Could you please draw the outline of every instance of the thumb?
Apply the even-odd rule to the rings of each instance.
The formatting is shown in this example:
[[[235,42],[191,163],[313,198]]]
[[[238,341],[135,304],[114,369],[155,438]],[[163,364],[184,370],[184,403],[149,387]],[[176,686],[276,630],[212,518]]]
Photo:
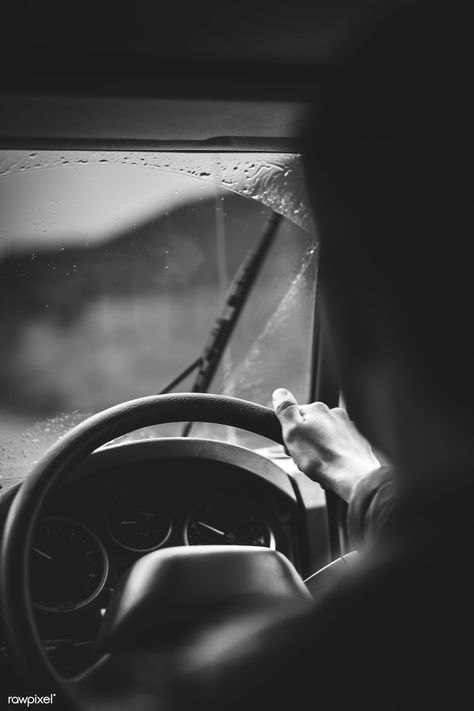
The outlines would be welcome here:
[[[273,392],[272,399],[275,412],[283,426],[299,422],[303,419],[300,412],[298,404],[293,394],[289,391],[283,388],[278,388]]]

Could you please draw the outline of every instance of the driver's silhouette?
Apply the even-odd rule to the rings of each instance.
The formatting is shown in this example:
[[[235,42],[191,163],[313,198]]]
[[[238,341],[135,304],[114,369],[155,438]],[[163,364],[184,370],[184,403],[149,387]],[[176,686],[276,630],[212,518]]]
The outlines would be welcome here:
[[[321,286],[328,327],[350,417],[341,409],[330,410],[322,403],[301,406],[282,388],[273,395],[289,451],[302,470],[349,502],[349,525],[355,545],[363,552],[354,573],[310,608],[295,609],[276,619],[265,618],[237,643],[193,666],[176,653],[156,676],[147,672],[146,659],[130,657],[109,679],[129,676],[133,696],[114,697],[114,708],[191,711],[281,711],[289,709],[459,709],[474,706],[470,651],[473,637],[474,577],[471,572],[474,537],[474,371],[472,243],[473,126],[470,25],[461,3],[406,3],[347,56],[319,98],[305,138],[306,171],[321,242]],[[392,463],[381,469],[371,445]],[[102,686],[103,708],[109,708]]]

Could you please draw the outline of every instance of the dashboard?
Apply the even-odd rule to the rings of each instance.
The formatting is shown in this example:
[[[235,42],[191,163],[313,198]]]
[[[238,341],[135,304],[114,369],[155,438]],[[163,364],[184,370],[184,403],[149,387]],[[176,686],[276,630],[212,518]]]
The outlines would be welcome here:
[[[242,447],[214,442],[211,459],[206,439],[169,439],[134,442],[105,447],[88,457],[70,476],[68,480],[47,504],[38,523],[30,554],[30,586],[36,622],[40,636],[56,667],[64,675],[76,673],[90,664],[103,615],[122,578],[139,558],[152,551],[174,546],[213,545],[245,545],[270,547],[280,551],[303,573],[304,543],[301,537],[301,519],[298,515],[298,500],[289,476],[272,461]]]

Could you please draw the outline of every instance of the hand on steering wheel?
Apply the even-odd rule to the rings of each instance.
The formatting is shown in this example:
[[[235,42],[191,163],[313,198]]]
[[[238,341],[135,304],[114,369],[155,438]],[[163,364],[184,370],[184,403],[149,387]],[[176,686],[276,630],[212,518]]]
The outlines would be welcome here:
[[[299,405],[292,393],[285,389],[279,388],[273,392],[273,402],[276,414],[281,422],[284,441],[289,452],[299,469],[323,487],[331,490],[346,502],[350,502],[357,484],[381,465],[369,444],[362,436],[349,418],[345,409],[338,407],[331,409],[321,401],[306,405]]]

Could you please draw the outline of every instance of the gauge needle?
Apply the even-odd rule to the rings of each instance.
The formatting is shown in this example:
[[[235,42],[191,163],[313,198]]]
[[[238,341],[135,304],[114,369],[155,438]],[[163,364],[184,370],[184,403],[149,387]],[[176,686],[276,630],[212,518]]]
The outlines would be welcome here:
[[[155,518],[155,514],[146,512],[147,511],[140,511],[141,515],[146,518]]]
[[[201,521],[197,521],[197,524],[221,536],[226,536],[225,532],[224,532],[209,525]]]
[[[41,550],[35,547],[33,547],[33,550],[38,553],[38,554],[51,561],[52,559],[52,557]]]
[[[133,525],[137,524],[137,521],[128,520],[124,520],[120,522],[122,526],[123,525]]]

